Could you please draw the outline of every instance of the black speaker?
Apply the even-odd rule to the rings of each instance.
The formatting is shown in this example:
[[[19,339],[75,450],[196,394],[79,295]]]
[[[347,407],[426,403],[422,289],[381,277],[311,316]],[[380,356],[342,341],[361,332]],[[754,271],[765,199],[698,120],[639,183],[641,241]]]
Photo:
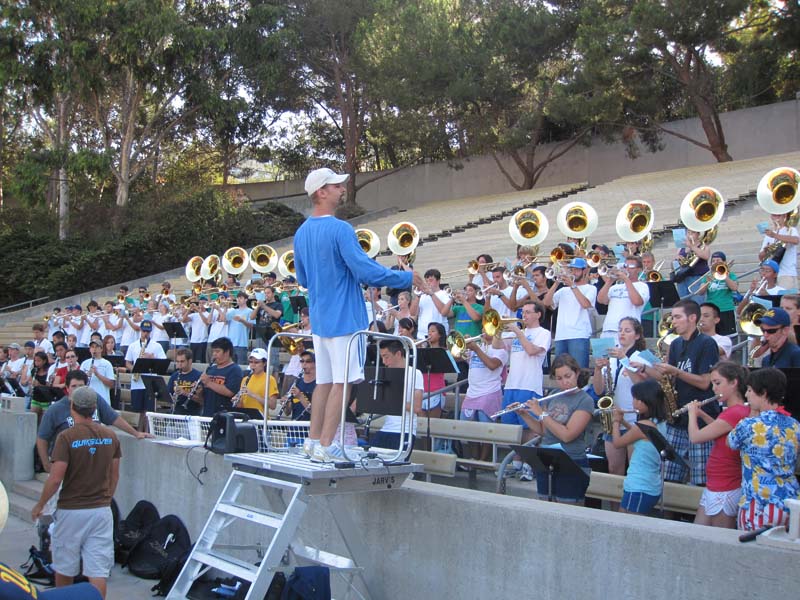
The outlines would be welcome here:
[[[204,446],[213,452],[220,454],[231,453],[258,452],[258,437],[255,425],[248,422],[249,417],[245,413],[229,412],[219,412],[213,416]],[[236,423],[237,418],[241,419],[245,422]]]

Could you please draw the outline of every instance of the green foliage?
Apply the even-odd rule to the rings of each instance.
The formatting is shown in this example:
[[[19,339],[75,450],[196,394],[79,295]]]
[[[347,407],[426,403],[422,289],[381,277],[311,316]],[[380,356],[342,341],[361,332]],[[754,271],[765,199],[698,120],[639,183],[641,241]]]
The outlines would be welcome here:
[[[0,241],[8,250],[0,270],[0,275],[6,284],[0,291],[0,306],[43,296],[57,298],[181,267],[193,255],[220,254],[233,245],[250,246],[291,236],[303,220],[302,215],[281,204],[272,204],[262,211],[253,212],[248,206],[239,205],[224,191],[207,189],[188,197],[165,202],[158,198],[140,199],[123,212],[125,226],[119,234],[113,234],[109,227],[114,218],[121,218],[116,207],[87,206],[73,217],[75,236],[60,242],[54,234],[52,219],[38,209],[19,208],[4,211],[0,216]]]

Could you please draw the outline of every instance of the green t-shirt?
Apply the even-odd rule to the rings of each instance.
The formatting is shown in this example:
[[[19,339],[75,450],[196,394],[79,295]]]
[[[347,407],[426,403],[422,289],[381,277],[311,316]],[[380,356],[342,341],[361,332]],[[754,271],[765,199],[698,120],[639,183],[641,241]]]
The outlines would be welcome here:
[[[732,311],[736,308],[733,297],[734,292],[728,288],[725,280],[720,281],[713,278],[706,291],[706,302],[715,304],[721,312]],[[729,277],[733,280],[737,280],[736,275],[731,273]]]
[[[454,304],[452,308],[455,318],[455,330],[461,333],[466,337],[471,337],[480,335],[482,330],[481,321],[473,321],[466,309],[463,305],[458,304]],[[481,316],[485,307],[476,303],[471,305],[474,310]]]

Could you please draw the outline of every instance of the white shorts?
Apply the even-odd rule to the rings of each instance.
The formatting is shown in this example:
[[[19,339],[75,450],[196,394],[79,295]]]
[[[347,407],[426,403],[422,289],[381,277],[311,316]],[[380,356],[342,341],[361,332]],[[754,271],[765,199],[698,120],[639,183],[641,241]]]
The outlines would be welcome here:
[[[107,578],[114,563],[113,520],[110,506],[86,509],[57,509],[54,515],[54,525],[52,539],[53,568],[58,573],[67,577],[74,577],[82,572],[84,576],[95,578]]]
[[[314,334],[313,339],[316,369],[316,384],[346,383],[355,383],[364,380],[364,365],[366,357],[366,341],[365,336],[360,336],[350,345],[349,371],[345,380],[345,360],[347,352],[347,346],[351,336],[349,335],[330,338],[324,338]]]
[[[706,515],[711,516],[723,512],[728,516],[733,517],[737,515],[739,511],[739,503],[742,493],[740,487],[734,490],[719,492],[710,491],[707,488],[703,490],[699,505],[704,509]]]

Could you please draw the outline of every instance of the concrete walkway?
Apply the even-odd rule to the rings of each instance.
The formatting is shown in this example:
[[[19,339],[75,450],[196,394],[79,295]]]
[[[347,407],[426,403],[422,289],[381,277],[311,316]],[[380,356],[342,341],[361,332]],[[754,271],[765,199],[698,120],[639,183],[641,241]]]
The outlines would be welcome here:
[[[27,559],[30,546],[39,544],[34,525],[10,514],[6,524],[0,535],[0,561],[17,570]],[[121,569],[119,565],[115,565],[109,578],[107,600],[126,600],[151,598],[153,593],[149,590],[156,581],[144,580],[131,575],[125,570]]]

